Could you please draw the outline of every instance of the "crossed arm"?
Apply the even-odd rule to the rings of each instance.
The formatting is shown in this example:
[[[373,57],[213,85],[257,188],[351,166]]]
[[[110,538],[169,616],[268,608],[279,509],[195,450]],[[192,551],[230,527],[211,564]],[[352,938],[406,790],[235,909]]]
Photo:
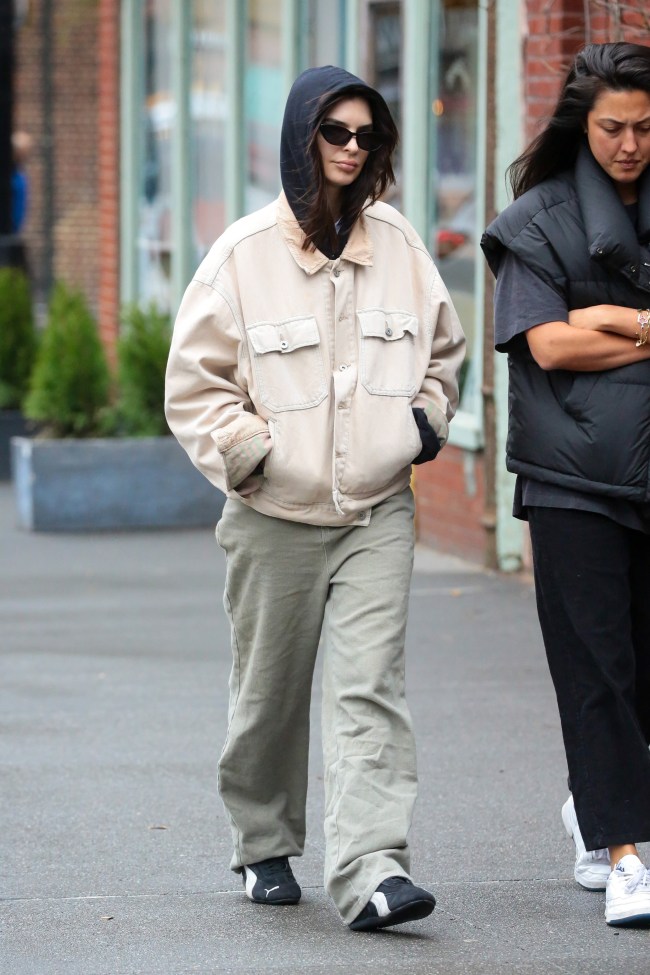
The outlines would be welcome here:
[[[637,347],[636,343],[640,330],[637,320],[638,312],[636,308],[601,304],[571,311],[568,322],[554,321],[532,327],[525,333],[532,356],[543,370],[562,369],[574,371],[599,371],[619,367],[650,358],[650,342]]]

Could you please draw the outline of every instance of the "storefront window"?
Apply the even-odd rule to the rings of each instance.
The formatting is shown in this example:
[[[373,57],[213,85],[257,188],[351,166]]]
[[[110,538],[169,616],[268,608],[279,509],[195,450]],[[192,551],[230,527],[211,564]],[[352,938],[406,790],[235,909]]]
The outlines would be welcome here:
[[[139,224],[137,242],[139,295],[143,302],[155,301],[162,307],[169,307],[172,253],[171,148],[176,112],[172,91],[172,76],[170,14],[170,0],[148,0],[142,5],[143,79],[143,94],[142,113],[138,211]]]
[[[344,64],[344,32],[341,20],[341,3],[334,0],[325,3],[321,0],[303,0],[301,7],[302,18],[300,43],[300,61],[305,67],[332,64]]]
[[[193,0],[190,45],[191,70],[190,117],[192,192],[192,241],[193,263],[198,264],[225,227],[225,124],[227,116],[226,67],[227,46],[226,33],[226,0]]]
[[[367,35],[368,39],[366,69],[366,81],[381,93],[400,132],[402,127],[402,55],[403,41],[402,6],[401,2],[388,2],[382,1],[368,4],[367,19]],[[393,162],[397,183],[388,190],[384,199],[400,210],[402,201],[401,187],[402,182],[401,152],[399,144]]]
[[[269,203],[277,196],[280,187],[279,170],[279,155],[280,133],[284,106],[282,66],[282,0],[248,0],[247,17],[246,62],[244,84],[246,155],[245,209],[251,212]]]
[[[433,34],[436,47],[432,54],[431,157],[431,240],[427,242],[453,299],[468,339],[468,365],[474,352],[474,341],[476,270],[476,199],[477,169],[478,9],[476,0],[444,0],[440,7],[440,20]]]

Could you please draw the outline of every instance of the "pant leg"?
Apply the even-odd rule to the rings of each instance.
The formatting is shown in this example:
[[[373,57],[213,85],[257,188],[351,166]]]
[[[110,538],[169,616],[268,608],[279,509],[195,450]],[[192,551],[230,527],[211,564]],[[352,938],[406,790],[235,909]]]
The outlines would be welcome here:
[[[635,687],[636,709],[645,741],[650,745],[650,535],[636,533],[633,543],[631,576],[632,594],[632,636],[635,652],[636,674]]]
[[[236,500],[227,500],[218,529],[218,540],[226,552],[227,571],[224,601],[231,623],[233,666],[230,681],[229,729],[219,764],[219,789],[231,823],[234,847],[231,869],[272,856],[301,855],[304,845],[311,686],[328,588],[327,568],[321,541],[321,529],[262,515]]]
[[[404,647],[413,556],[413,498],[409,490],[376,506],[368,527],[354,527],[338,535],[331,531],[327,548],[332,583],[324,622],[326,638],[323,683],[323,736],[326,799],[325,822],[325,884],[344,920],[348,923],[356,917],[383,878],[394,875],[409,875],[408,836],[417,789],[415,746],[411,720],[404,694]]]
[[[595,513],[574,510],[531,508],[529,512],[538,610],[550,669],[557,696],[570,779],[583,839],[588,849],[650,840],[650,754],[637,709],[636,679],[637,653],[633,631],[632,577],[639,571],[635,549],[639,543],[639,534]]]

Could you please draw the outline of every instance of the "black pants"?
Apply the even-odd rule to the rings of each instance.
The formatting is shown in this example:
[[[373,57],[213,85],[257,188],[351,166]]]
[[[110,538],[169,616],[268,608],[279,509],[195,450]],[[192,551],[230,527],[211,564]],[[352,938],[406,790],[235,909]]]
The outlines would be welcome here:
[[[621,526],[605,516],[584,511],[535,507],[529,510],[538,612],[551,674],[557,696],[570,780],[580,829],[587,849],[650,841],[650,589],[650,536]]]

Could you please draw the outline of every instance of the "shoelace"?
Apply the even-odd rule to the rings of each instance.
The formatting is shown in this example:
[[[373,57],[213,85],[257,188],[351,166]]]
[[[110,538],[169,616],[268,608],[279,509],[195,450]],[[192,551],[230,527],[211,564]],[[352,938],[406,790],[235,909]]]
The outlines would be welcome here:
[[[627,893],[632,893],[639,887],[650,889],[650,873],[644,865],[641,865],[635,872],[626,882],[625,888]]]
[[[290,881],[295,880],[289,862],[281,858],[270,858],[263,862],[266,868],[268,876],[283,880]]]

